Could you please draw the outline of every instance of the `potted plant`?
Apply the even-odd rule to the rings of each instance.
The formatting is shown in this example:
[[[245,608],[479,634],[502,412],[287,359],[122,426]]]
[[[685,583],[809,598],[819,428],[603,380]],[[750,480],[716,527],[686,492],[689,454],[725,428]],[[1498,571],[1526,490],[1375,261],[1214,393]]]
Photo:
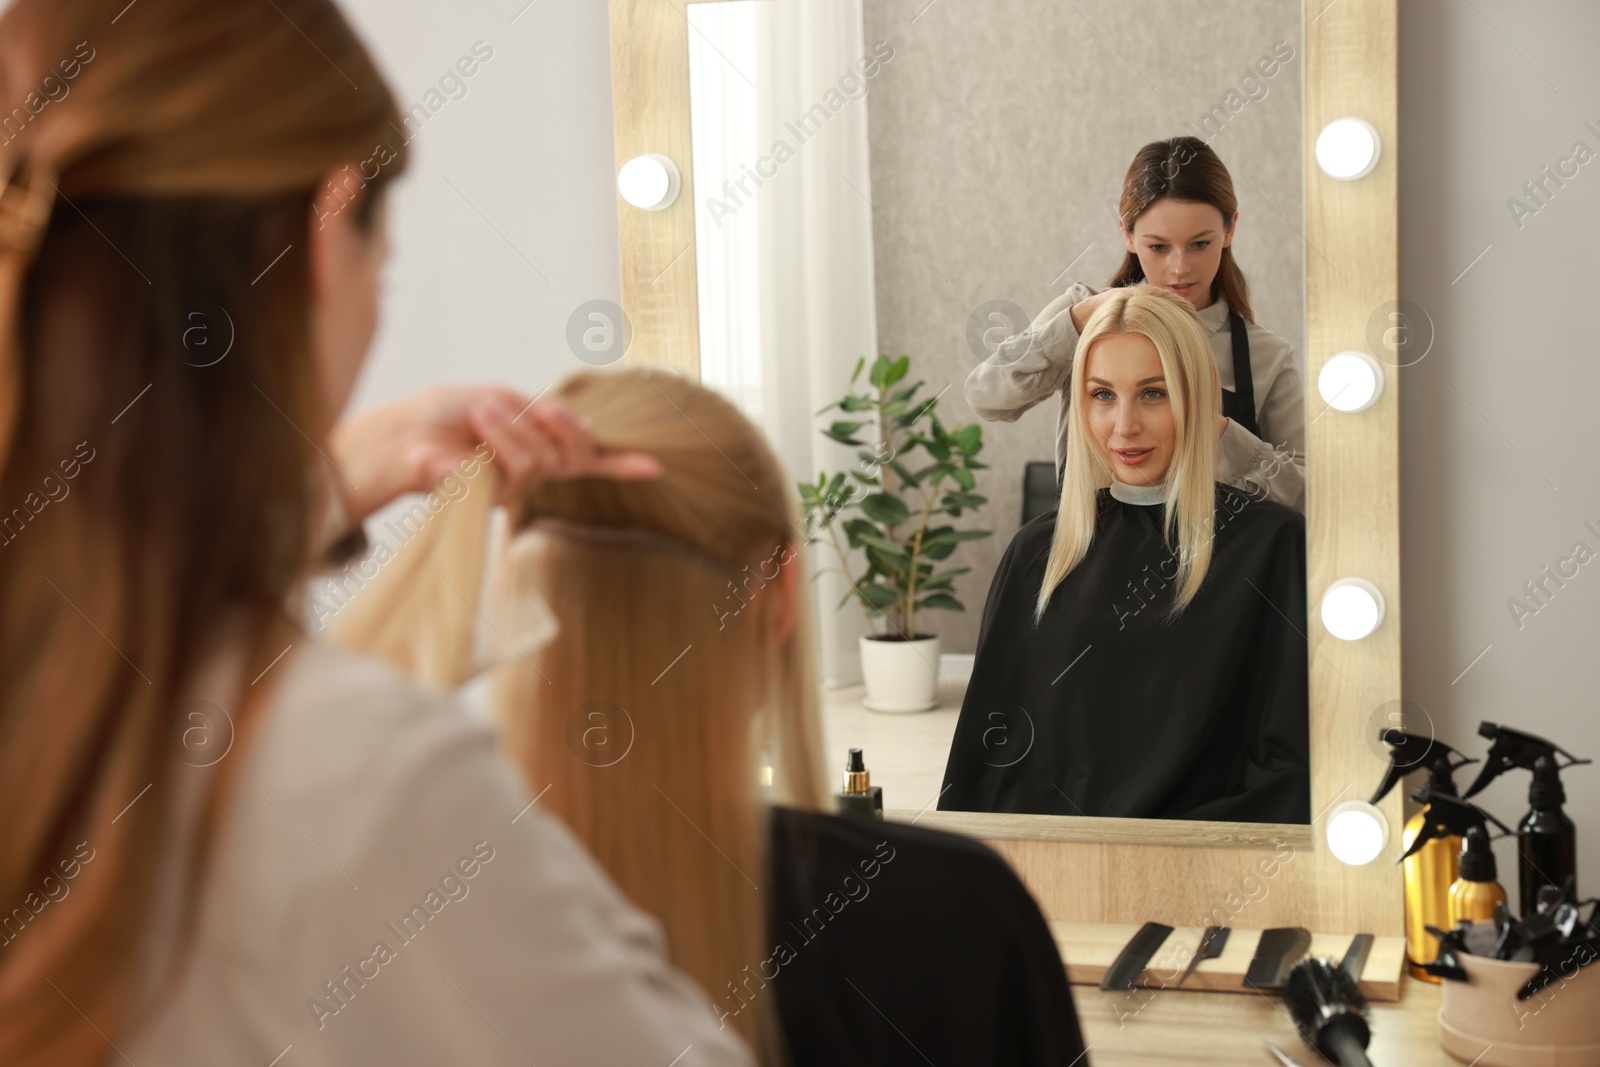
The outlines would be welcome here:
[[[968,567],[937,568],[964,542],[990,536],[990,530],[957,529],[943,520],[960,518],[988,501],[976,492],[975,471],[986,468],[976,457],[983,447],[980,425],[943,426],[934,411],[939,397],[917,401],[923,380],[905,386],[910,360],[904,355],[895,360],[881,355],[871,364],[866,391],[855,391],[867,359],[858,360],[847,395],[816,413],[820,416],[836,409],[846,416],[820,431],[829,439],[858,448],[859,466],[846,472],[820,473],[815,484],[798,483],[809,543],[827,538],[840,564],[820,571],[840,573],[851,587],[839,606],[853,598],[860,604],[872,632],[859,640],[868,708],[880,711],[922,711],[935,707],[939,638],[918,628],[927,610],[966,610],[952,592],[952,584]],[[851,564],[851,550],[863,551],[866,569],[856,572]]]

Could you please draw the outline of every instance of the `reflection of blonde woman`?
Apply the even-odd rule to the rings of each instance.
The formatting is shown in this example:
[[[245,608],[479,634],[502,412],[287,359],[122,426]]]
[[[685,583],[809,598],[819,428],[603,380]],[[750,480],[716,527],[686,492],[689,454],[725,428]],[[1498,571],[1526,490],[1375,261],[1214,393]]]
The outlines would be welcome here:
[[[1302,510],[1304,505],[1306,415],[1299,369],[1288,341],[1255,322],[1246,279],[1232,249],[1239,218],[1231,175],[1212,148],[1200,139],[1187,136],[1149,143],[1139,150],[1126,173],[1118,207],[1120,237],[1127,251],[1105,290],[1075,282],[1040,313],[1027,330],[1003,341],[994,355],[970,372],[965,388],[968,400],[981,418],[1012,422],[1045,398],[1060,395],[1056,463],[1059,471],[1068,446],[1068,383],[1080,333],[1098,306],[1121,288],[1147,282],[1184,298],[1198,311],[1208,348],[1222,382],[1222,427],[1218,450],[1217,480]]]
[[[1187,301],[1155,286],[1134,286],[1109,293],[1085,325],[1071,369],[1067,457],[1059,510],[1024,525],[1007,549],[990,590],[972,676],[947,765],[945,809],[1303,823],[1309,816],[1304,520],[1295,510],[1215,481],[1220,385],[1201,324]],[[992,751],[1001,735],[1010,743],[1020,729],[1027,735],[1027,755]]]
[[[1004,862],[978,843],[894,823],[856,821],[818,814],[826,805],[808,605],[794,491],[759,433],[731,404],[707,390],[664,372],[581,373],[551,391],[591,424],[604,446],[650,452],[664,468],[661,478],[624,484],[593,479],[544,483],[512,510],[514,532],[493,573],[488,632],[514,637],[536,629],[546,601],[560,624],[558,637],[535,651],[508,654],[491,692],[511,753],[523,765],[541,808],[559,814],[632,898],[663,921],[675,963],[700,981],[722,1023],[747,1035],[776,1063],[784,1050],[796,1063],[905,1062],[912,1043],[956,1062],[1067,1063],[1082,1051],[1061,964],[1035,904]],[[417,614],[406,602],[443,577],[443,570],[388,585],[365,607],[373,624]]]

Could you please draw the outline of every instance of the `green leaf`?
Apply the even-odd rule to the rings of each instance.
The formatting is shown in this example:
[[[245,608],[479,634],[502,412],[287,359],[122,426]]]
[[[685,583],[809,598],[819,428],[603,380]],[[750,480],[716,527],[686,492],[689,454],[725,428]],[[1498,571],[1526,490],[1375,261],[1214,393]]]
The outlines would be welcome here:
[[[873,410],[876,404],[875,398],[863,395],[849,394],[834,405],[848,413],[854,413]]]
[[[941,592],[917,601],[916,608],[940,609],[959,611],[965,611],[964,604],[951,595]]]
[[[909,370],[909,355],[903,355],[891,363],[884,376],[882,387],[892,386],[904,379]]]
[[[849,546],[853,548],[861,547],[864,542],[862,539],[867,536],[881,536],[876,526],[864,518],[853,518],[843,523],[842,527],[847,537]]]
[[[871,541],[867,541],[865,549],[868,559],[878,570],[894,579],[897,586],[903,582],[905,574],[905,560],[898,551],[898,547],[890,543],[890,551],[885,551]]]
[[[972,454],[982,449],[982,435],[981,426],[974,424],[959,427],[952,433],[959,447],[964,454]]]
[[[947,543],[952,544],[981,539],[992,535],[992,531],[984,530],[959,530],[946,526],[929,532],[924,539],[924,546]]]
[[[957,489],[947,493],[940,499],[941,506],[947,509],[975,509],[988,502],[988,498],[980,494],[968,492],[964,490]]]
[[[849,380],[849,384],[853,387],[859,376],[866,362],[865,356],[859,358]]]
[[[953,467],[950,472],[953,479],[965,489],[969,491],[975,489],[975,478],[973,474],[964,467]]]
[[[886,378],[893,364],[891,360],[885,355],[880,355],[873,363],[869,375],[869,384],[875,388],[881,389],[884,387]]]
[[[853,437],[855,433],[868,423],[861,421],[835,421],[827,428],[822,431],[824,435],[840,443],[850,445],[861,445],[865,443]]]
[[[880,484],[877,478],[863,473],[857,470],[851,470],[850,475],[862,484],[869,487],[878,488]]]
[[[898,591],[886,584],[872,583],[859,587],[857,594],[863,602],[880,611],[891,609],[896,605],[900,597]]]
[[[919,591],[931,592],[940,589],[948,589],[956,577],[970,572],[971,568],[965,567],[960,567],[946,570],[923,581],[919,581],[918,586]]]
[[[910,517],[909,511],[904,503],[897,497],[887,493],[880,493],[869,494],[861,500],[860,505],[863,512],[870,518],[889,527],[901,525],[908,521]]]
[[[875,547],[883,552],[890,553],[898,557],[903,557],[906,552],[906,545],[886,537],[874,531],[870,534],[863,533],[859,539],[861,545]]]
[[[922,379],[908,386],[903,387],[893,393],[889,399],[894,403],[904,404],[910,401],[913,396],[925,383]]]

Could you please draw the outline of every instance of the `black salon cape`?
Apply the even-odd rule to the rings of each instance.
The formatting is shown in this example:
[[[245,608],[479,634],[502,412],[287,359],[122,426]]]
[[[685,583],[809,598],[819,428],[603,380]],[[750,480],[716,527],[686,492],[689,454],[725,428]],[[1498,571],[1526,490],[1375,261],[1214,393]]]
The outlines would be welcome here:
[[[1296,510],[1219,485],[1212,559],[1200,592],[1174,621],[1164,617],[1175,592],[1173,552],[1163,542],[1164,506],[1127,504],[1099,490],[1096,535],[1085,558],[1060,584],[1036,628],[1033,616],[1054,532],[1055,514],[1043,515],[1020,528],[1003,557],[988,594],[971,678],[950,749],[940,809],[1092,816],[1309,823],[1308,698],[1304,519]]]
[[[976,840],[911,825],[774,808],[772,823],[768,926],[772,956],[749,970],[772,979],[765,989],[757,978],[744,981],[750,997],[774,994],[793,1067],[856,1065],[994,1064],[1061,1067],[1078,1062],[1084,1047],[1062,959],[1037,905],[1005,860]]]

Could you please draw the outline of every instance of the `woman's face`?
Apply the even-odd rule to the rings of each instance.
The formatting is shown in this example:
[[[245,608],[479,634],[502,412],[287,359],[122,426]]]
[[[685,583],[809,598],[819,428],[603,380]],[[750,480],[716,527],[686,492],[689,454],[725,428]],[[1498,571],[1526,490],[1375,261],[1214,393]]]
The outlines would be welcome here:
[[[381,269],[386,261],[389,248],[386,232],[386,198],[379,202],[369,231],[356,224],[357,203],[330,194],[326,184],[310,221],[310,241],[313,282],[312,334],[323,416],[328,424],[317,428],[324,434],[347,405],[377,327]]]
[[[1228,221],[1216,207],[1206,203],[1163,198],[1157,200],[1135,220],[1132,234],[1124,232],[1126,248],[1138,256],[1146,279],[1151,284],[1161,286],[1186,298],[1199,310],[1208,307],[1214,301],[1210,291],[1219,268],[1222,249],[1230,246],[1238,214]]]
[[[1176,429],[1164,370],[1155,345],[1143,334],[1108,334],[1095,341],[1085,358],[1083,396],[1079,399],[1091,438],[1117,481],[1132,485],[1148,486],[1163,483],[1175,453]]]

